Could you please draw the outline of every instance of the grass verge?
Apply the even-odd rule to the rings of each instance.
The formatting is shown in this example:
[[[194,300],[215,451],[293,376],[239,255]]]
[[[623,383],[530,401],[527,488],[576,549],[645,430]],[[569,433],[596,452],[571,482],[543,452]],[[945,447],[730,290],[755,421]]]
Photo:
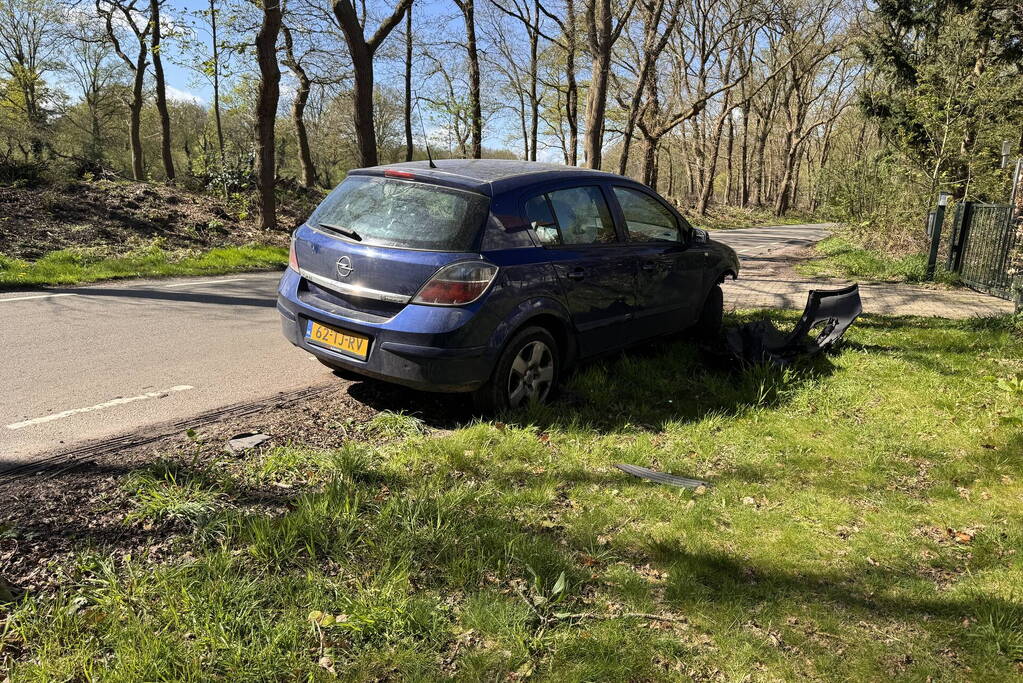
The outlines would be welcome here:
[[[856,279],[879,281],[917,283],[926,282],[926,253],[914,253],[898,256],[888,254],[880,250],[866,248],[849,235],[835,235],[825,239],[815,245],[815,257],[797,264],[794,268],[801,274],[813,277]],[[959,283],[957,276],[940,267],[936,270],[935,281],[946,285],[955,285]]]
[[[107,256],[100,250],[83,248],[54,251],[32,263],[0,255],[0,290],[49,285],[71,285],[112,279],[226,274],[235,272],[283,268],[287,264],[288,252],[287,248],[264,245],[248,245],[216,248],[200,252],[192,250],[168,252],[155,243],[120,256]]]
[[[582,369],[559,403],[449,430],[429,430],[428,417],[383,412],[342,448],[326,451],[298,443],[239,460],[217,450],[125,475],[126,524],[174,522],[175,559],[159,563],[84,548],[56,594],[30,597],[13,607],[0,632],[11,680],[410,679],[660,680],[677,678],[999,680],[1020,676],[1023,655],[1023,518],[1023,343],[1019,318],[964,321],[866,316],[851,329],[842,353],[793,370],[710,370],[689,343],[676,342]],[[644,483],[612,468],[621,461],[712,480],[712,488],[692,492]]]

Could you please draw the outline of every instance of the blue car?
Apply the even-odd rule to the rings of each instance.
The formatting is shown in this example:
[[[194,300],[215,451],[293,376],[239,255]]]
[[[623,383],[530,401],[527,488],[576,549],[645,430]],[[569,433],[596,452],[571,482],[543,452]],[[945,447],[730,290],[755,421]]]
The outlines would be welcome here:
[[[286,338],[344,376],[359,375],[430,391],[472,392],[481,410],[500,410],[546,399],[574,362],[695,326],[700,334],[713,335],[720,329],[723,305],[720,282],[739,273],[736,252],[693,227],[669,204],[643,184],[611,173],[541,163],[504,160],[440,160],[389,165],[352,171],[293,234],[289,266],[279,284],[278,308]]]

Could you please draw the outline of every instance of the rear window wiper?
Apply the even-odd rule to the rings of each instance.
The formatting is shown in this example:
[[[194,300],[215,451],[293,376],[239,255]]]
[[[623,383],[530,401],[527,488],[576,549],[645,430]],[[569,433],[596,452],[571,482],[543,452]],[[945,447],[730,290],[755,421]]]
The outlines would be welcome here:
[[[328,223],[321,223],[316,224],[320,227],[337,232],[356,241],[361,241],[362,237],[354,230],[349,228]]]

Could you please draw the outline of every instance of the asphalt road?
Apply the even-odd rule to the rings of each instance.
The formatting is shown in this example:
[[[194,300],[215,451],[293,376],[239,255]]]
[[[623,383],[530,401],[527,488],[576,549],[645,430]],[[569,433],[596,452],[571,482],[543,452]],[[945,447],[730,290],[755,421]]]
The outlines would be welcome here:
[[[318,384],[340,381],[318,362],[283,340],[274,304],[278,272],[208,278],[116,282],[84,287],[0,293],[0,470],[89,442],[183,419],[229,405],[263,399]],[[768,255],[782,248],[812,243],[828,233],[826,224],[717,231],[712,236],[733,246],[744,259]]]
[[[725,243],[735,249],[741,260],[769,256],[783,249],[808,246],[828,236],[835,224],[826,223],[824,224],[812,224],[777,226],[711,231],[712,239]]]
[[[213,278],[118,282],[86,287],[0,293],[0,388],[0,469],[82,443],[189,416],[228,405],[263,398],[335,379],[326,368],[287,342],[281,334],[275,304],[275,292],[280,273],[259,273]]]

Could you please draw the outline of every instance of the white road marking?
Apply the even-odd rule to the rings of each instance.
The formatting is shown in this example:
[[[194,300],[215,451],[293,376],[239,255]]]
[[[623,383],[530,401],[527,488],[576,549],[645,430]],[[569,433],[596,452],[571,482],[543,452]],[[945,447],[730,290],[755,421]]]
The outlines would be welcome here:
[[[20,301],[34,299],[47,298],[71,296],[75,296],[75,294],[69,293],[61,293],[57,294],[52,294],[36,295],[7,298],[0,298],[0,303],[14,301]]]
[[[234,282],[246,280],[248,278],[233,278],[231,279],[227,279],[208,281],[193,281],[166,285],[167,288],[180,287],[194,285],[212,285],[230,282]]]
[[[162,397],[174,392],[179,392],[194,389],[191,385],[178,385],[163,391],[155,391],[131,397],[118,398],[91,406],[67,410],[62,412],[31,419],[6,425],[6,429],[15,430],[64,418],[77,414],[95,411],[117,406],[138,401]]]

